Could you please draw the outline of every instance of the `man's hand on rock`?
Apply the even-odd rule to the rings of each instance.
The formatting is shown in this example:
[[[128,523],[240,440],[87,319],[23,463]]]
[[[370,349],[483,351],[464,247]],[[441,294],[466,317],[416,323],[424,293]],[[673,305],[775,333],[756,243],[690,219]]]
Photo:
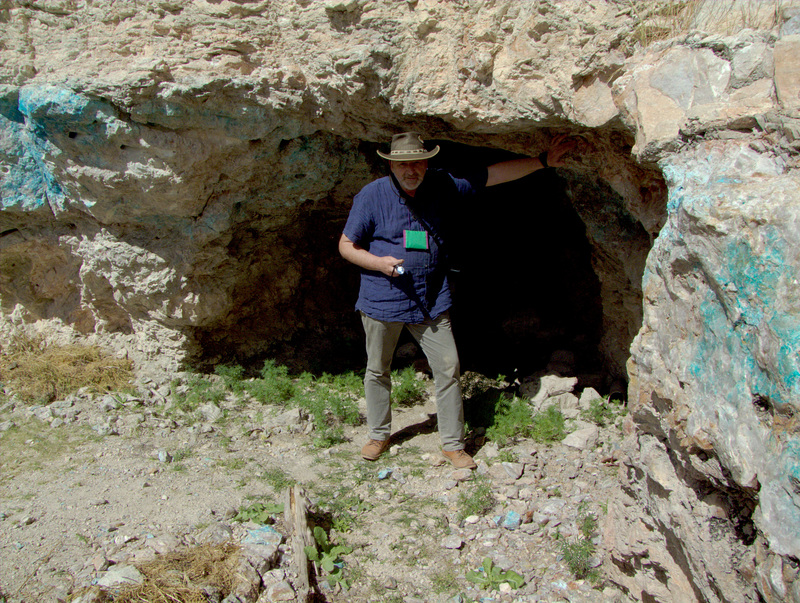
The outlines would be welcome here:
[[[577,141],[573,138],[568,138],[567,135],[562,135],[554,138],[547,152],[547,163],[549,167],[562,167],[565,165],[563,158],[568,152],[575,148]]]

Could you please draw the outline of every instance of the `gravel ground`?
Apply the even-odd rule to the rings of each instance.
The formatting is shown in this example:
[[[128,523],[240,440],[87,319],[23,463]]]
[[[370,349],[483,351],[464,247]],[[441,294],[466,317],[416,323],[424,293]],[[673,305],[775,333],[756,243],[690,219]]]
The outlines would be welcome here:
[[[585,448],[520,439],[502,449],[478,435],[469,441],[480,467],[474,472],[455,470],[441,458],[432,399],[410,408],[395,408],[393,446],[377,463],[364,462],[358,454],[367,434],[366,426],[344,427],[347,441],[327,449],[314,448],[312,424],[300,412],[232,401],[218,409],[236,420],[183,422],[162,412],[169,401],[169,385],[150,382],[139,397],[76,395],[48,406],[33,407],[9,400],[0,405],[0,445],[2,449],[2,493],[0,497],[0,602],[68,601],[112,569],[151,559],[159,554],[197,545],[221,530],[225,537],[240,543],[255,526],[233,521],[237,511],[258,504],[282,503],[286,487],[299,483],[313,504],[314,517],[328,529],[331,540],[352,549],[341,557],[347,588],[318,575],[321,600],[340,602],[381,601],[625,601],[624,595],[603,581],[601,540],[596,531],[588,533],[592,553],[583,559],[597,576],[578,580],[568,566],[564,545],[586,543],[587,518],[602,520],[606,495],[618,485],[615,450],[622,433],[616,425],[599,429],[599,444]],[[291,541],[283,541],[258,587],[247,595],[254,601],[294,600]],[[498,578],[489,590],[466,578],[488,559],[500,572],[513,571],[524,579],[522,587]],[[276,514],[274,528],[289,539],[282,517]],[[568,432],[586,426],[568,420]]]

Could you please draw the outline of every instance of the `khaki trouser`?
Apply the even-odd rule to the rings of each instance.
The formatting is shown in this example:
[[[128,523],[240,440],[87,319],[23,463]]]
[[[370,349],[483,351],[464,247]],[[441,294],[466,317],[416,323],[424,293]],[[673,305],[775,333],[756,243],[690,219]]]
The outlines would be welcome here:
[[[407,324],[400,322],[384,322],[371,318],[361,313],[366,336],[367,366],[364,382],[367,407],[367,421],[370,431],[369,438],[377,440],[385,440],[391,435],[391,389],[390,366],[402,329],[406,327],[425,353],[433,373],[436,395],[438,427],[443,449],[448,451],[464,449],[464,411],[459,381],[460,375],[460,364],[448,313],[420,324]]]

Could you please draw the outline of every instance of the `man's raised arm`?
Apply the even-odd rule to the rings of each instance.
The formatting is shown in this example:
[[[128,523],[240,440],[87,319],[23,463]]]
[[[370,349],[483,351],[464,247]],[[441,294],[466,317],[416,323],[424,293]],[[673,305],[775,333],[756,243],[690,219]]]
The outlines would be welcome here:
[[[551,147],[536,158],[522,158],[501,162],[488,166],[487,187],[519,179],[545,167],[560,167],[564,165],[562,158],[569,151],[575,147],[575,141],[566,139],[558,136],[553,142]]]

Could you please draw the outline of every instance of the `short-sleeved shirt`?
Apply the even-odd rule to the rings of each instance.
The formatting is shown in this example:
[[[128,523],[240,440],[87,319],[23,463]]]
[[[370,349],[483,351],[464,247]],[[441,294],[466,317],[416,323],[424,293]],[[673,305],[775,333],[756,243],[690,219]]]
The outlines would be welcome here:
[[[377,256],[392,256],[403,260],[404,275],[389,277],[378,271],[361,270],[361,283],[356,309],[377,320],[418,324],[429,318],[436,318],[451,307],[452,302],[446,257],[440,242],[446,243],[446,226],[448,214],[460,199],[474,195],[486,185],[487,170],[479,171],[464,178],[457,178],[441,170],[429,169],[413,198],[403,193],[391,176],[381,178],[367,185],[356,196],[343,232],[348,239]],[[407,231],[427,234],[410,236],[427,238],[427,249],[406,248]]]

